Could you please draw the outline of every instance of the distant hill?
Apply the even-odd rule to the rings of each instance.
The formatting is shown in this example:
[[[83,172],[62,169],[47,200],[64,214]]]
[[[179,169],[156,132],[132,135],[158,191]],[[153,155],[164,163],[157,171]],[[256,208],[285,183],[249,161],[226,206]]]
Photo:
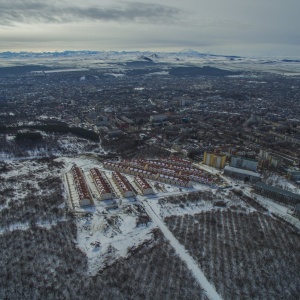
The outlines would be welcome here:
[[[281,61],[286,62],[294,62],[299,63],[300,61],[300,60],[284,59]]]
[[[175,76],[220,76],[237,75],[241,73],[239,72],[234,72],[217,68],[206,66],[202,67],[179,67],[171,68],[169,74]]]
[[[44,71],[51,70],[51,68],[45,66],[37,65],[30,65],[26,66],[22,66],[6,67],[0,67],[0,76],[6,76],[12,74],[16,75],[17,74],[23,74],[34,71]]]
[[[150,62],[152,62],[154,61],[150,58],[146,56],[141,56],[140,59]]]
[[[151,66],[155,63],[150,59],[149,60],[137,61],[128,61],[126,64],[126,66],[131,67],[144,67]]]
[[[151,58],[155,58],[158,59],[160,57],[155,53],[154,53],[150,55]]]
[[[161,72],[163,70],[159,68],[132,68],[134,69],[126,70],[126,75],[131,76],[141,76],[157,72]]]

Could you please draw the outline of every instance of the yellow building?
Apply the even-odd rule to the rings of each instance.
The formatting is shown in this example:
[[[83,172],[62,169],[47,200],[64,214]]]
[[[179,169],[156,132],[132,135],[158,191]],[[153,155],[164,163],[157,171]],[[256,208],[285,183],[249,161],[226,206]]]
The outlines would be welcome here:
[[[222,156],[213,154],[214,153],[209,153],[205,152],[204,154],[204,158],[203,163],[210,166],[217,168],[222,169],[225,167],[226,156]]]

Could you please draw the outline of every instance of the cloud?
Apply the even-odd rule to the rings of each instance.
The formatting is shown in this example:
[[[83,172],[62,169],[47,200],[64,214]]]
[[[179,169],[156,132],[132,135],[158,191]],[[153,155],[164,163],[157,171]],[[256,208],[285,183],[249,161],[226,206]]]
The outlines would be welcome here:
[[[85,20],[94,21],[106,21],[131,22],[150,23],[154,22],[161,23],[175,22],[178,18],[182,11],[174,7],[158,4],[153,4],[137,2],[123,2],[119,3],[119,6],[101,7],[99,5],[81,6],[74,4],[73,5],[63,4],[54,1],[50,4],[38,0],[28,1],[14,1],[0,0],[0,25],[13,25],[19,23],[31,24],[44,23],[65,23],[87,21]]]
[[[246,52],[259,53],[260,48],[264,55],[268,49],[275,53],[295,53],[299,56],[300,37],[299,33],[300,21],[299,15],[300,0],[264,0],[241,1],[237,0],[212,0],[208,1],[190,0],[66,0],[0,0],[0,50],[5,49],[24,50],[39,49],[43,51],[61,49],[94,49],[117,50],[145,48],[170,49],[191,47],[199,50],[222,53],[241,55]],[[151,3],[154,1],[161,4]]]

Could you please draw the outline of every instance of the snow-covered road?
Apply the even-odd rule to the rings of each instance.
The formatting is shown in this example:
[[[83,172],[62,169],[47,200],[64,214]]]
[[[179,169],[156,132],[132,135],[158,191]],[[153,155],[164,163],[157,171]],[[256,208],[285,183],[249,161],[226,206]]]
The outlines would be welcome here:
[[[153,221],[160,229],[164,235],[181,259],[185,262],[187,266],[201,286],[206,292],[206,296],[210,299],[221,299],[221,298],[213,287],[208,281],[203,273],[194,260],[187,252],[183,246],[177,240],[172,233],[160,218],[153,210],[146,200],[142,202],[146,211]]]

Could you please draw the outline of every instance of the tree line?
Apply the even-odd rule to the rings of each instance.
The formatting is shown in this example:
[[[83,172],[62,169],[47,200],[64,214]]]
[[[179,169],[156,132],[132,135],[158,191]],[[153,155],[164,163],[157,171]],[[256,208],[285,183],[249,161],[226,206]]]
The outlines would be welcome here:
[[[49,125],[34,125],[26,126],[8,127],[4,125],[0,126],[0,133],[5,134],[10,133],[14,133],[19,130],[24,129],[30,129],[44,131],[44,132],[59,133],[63,134],[68,133],[74,134],[76,136],[87,139],[96,142],[100,141],[99,140],[99,135],[95,132],[94,131],[78,127],[71,127],[65,124],[53,124]]]

